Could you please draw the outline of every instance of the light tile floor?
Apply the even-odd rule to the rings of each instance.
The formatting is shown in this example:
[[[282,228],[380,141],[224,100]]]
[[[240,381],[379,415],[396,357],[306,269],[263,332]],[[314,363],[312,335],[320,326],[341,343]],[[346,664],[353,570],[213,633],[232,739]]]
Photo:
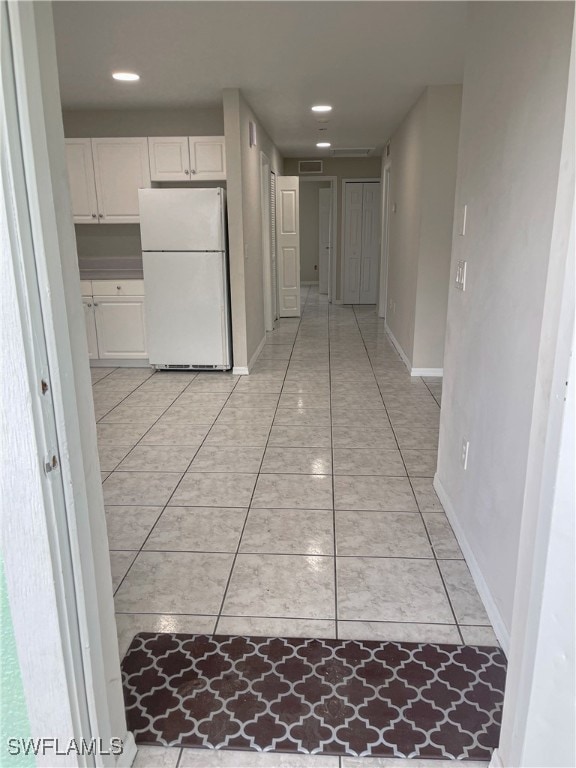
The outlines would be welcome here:
[[[269,336],[251,376],[241,377],[220,373],[158,372],[135,368],[93,368],[92,375],[121,655],[137,631],[211,632],[496,644],[496,639],[461,552],[433,488],[441,397],[441,379],[411,378],[389,340],[373,306],[332,306],[313,289],[303,289],[303,318],[282,320]],[[289,756],[232,757],[228,755],[151,748],[141,751],[136,766],[208,766],[299,766],[305,763]],[[305,765],[352,767],[356,761],[312,757]],[[371,765],[401,766],[404,762],[371,760]]]

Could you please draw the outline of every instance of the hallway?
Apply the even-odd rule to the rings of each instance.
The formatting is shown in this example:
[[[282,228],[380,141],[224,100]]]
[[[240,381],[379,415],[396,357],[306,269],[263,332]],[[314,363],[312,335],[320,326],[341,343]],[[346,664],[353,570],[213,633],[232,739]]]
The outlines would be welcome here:
[[[92,369],[121,656],[137,631],[167,631],[497,644],[462,555],[432,487],[438,432],[440,381],[409,378],[372,306],[348,307],[331,305],[313,289],[304,288],[302,320],[283,320],[269,338],[250,377],[223,374],[151,373],[146,369]]]

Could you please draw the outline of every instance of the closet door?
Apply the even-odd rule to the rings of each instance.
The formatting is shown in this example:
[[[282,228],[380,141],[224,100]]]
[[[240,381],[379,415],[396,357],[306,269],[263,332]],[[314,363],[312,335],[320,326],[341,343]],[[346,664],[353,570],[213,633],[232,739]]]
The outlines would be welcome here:
[[[279,317],[300,317],[300,245],[299,222],[299,176],[277,176],[277,202],[276,206],[277,220],[278,291],[279,295]]]
[[[362,256],[363,204],[363,182],[347,182],[345,186],[345,209],[344,240],[344,275],[343,298],[344,304],[355,304],[360,303],[360,295]]]
[[[381,186],[379,182],[363,184],[361,270],[359,304],[376,304],[378,295],[381,230]]]

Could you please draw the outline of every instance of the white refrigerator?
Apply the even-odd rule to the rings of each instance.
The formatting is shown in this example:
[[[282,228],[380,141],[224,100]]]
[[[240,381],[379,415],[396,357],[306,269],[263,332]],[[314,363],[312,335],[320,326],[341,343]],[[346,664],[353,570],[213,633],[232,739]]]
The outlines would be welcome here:
[[[145,317],[150,364],[160,369],[203,369],[228,370],[232,365],[225,216],[225,191],[220,188],[193,189],[171,188],[139,189],[140,222],[145,290]]]

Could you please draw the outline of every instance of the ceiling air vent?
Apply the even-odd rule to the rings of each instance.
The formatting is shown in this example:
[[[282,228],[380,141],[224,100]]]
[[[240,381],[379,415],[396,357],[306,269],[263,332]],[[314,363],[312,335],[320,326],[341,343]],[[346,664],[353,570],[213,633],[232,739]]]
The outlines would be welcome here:
[[[299,174],[306,174],[323,173],[323,160],[300,160],[299,163]]]
[[[366,157],[371,156],[374,152],[375,148],[371,147],[372,148],[336,148],[330,149],[330,156],[335,157],[343,158]]]

